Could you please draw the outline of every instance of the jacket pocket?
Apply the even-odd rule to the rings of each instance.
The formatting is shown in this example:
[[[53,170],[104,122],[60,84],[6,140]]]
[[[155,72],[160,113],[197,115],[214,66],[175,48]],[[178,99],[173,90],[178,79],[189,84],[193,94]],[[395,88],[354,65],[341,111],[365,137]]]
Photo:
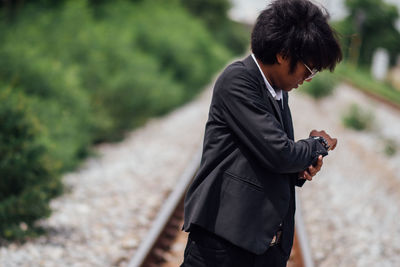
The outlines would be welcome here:
[[[240,182],[242,182],[246,184],[254,189],[259,191],[263,191],[263,190],[262,186],[258,184],[250,179],[241,177],[232,173],[228,171],[225,171],[225,175]]]
[[[215,222],[215,233],[236,245],[258,254],[263,253],[268,247],[268,245],[274,234],[281,220],[281,217],[264,191],[262,187],[244,178],[225,172],[222,177],[221,192]]]

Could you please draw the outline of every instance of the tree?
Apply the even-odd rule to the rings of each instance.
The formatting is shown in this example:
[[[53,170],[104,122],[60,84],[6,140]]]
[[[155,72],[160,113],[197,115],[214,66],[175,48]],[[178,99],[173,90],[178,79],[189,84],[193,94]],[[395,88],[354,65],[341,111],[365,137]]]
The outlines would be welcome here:
[[[52,169],[53,162],[46,155],[45,148],[37,142],[36,130],[38,122],[26,108],[26,99],[20,94],[12,93],[10,88],[5,88],[1,85],[0,92],[0,203],[0,238],[15,239],[30,235],[35,235],[37,230],[34,224],[37,219],[48,217],[51,212],[49,204],[50,200],[61,194],[63,190],[60,177],[55,175]]]
[[[380,47],[388,50],[391,60],[391,64],[395,63],[396,56],[400,53],[400,34],[395,27],[395,23],[399,16],[397,8],[393,5],[383,2],[383,0],[345,0],[349,11],[349,15],[345,20],[343,25],[347,25],[347,30],[342,27],[342,31],[347,35],[351,32],[354,33],[351,40],[348,40],[347,44],[353,51],[353,56],[356,49],[357,50],[356,57],[357,63],[364,65],[368,65],[371,64],[372,56],[375,50]]]
[[[242,54],[249,42],[249,33],[247,28],[242,24],[232,21],[228,16],[228,12],[231,7],[231,2],[228,0],[180,0],[182,5],[192,14],[201,19],[212,33],[215,39],[227,47],[235,54]]]

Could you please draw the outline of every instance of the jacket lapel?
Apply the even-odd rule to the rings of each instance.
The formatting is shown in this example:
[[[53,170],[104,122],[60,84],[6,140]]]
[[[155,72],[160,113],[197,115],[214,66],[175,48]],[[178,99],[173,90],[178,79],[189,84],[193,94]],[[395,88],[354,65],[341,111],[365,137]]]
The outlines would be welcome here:
[[[258,79],[261,86],[261,91],[263,96],[267,95],[268,100],[271,104],[275,110],[275,114],[277,115],[277,119],[278,119],[283,128],[285,128],[284,125],[282,117],[281,110],[279,107],[277,102],[273,97],[267,88],[267,87],[262,76],[258,67],[254,61],[251,55],[242,61],[245,65],[250,71],[251,72],[255,74],[255,75]]]
[[[290,109],[288,105],[288,92],[283,92],[284,109],[283,110],[282,115],[284,123],[284,127],[285,131],[290,139],[293,140],[294,140],[293,130],[292,119]]]

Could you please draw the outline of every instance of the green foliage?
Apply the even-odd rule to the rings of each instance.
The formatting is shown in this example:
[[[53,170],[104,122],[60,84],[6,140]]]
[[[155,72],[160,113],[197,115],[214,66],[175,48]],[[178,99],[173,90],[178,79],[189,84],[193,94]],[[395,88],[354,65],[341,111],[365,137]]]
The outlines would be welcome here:
[[[247,26],[233,21],[229,21],[225,23],[227,24],[222,24],[221,27],[215,29],[213,32],[216,39],[217,40],[226,47],[227,47],[235,54],[240,54],[244,52],[247,48],[250,42],[250,31]]]
[[[230,1],[226,0],[182,0],[182,5],[186,7],[191,13],[203,19],[210,28],[214,28],[219,27],[221,23],[223,23],[228,19],[227,14],[231,6]]]
[[[13,16],[13,20],[0,20],[0,98],[1,102],[0,111],[0,237],[17,238],[34,233],[34,221],[50,214],[48,203],[51,198],[60,194],[62,190],[59,178],[61,173],[76,166],[87,153],[93,143],[121,138],[125,131],[142,124],[151,116],[160,115],[194,97],[231,56],[231,52],[216,41],[200,20],[194,18],[176,1],[165,2],[160,0],[148,1],[64,1],[54,6],[48,1],[41,1],[37,6],[25,1]]]
[[[386,3],[382,0],[345,0],[349,11],[349,16],[342,21],[336,24],[336,28],[343,36],[342,40],[345,51],[345,55],[348,56],[353,63],[359,63],[362,65],[370,65],[372,60],[372,56],[375,50],[380,47],[388,50],[391,59],[391,63],[394,64],[398,53],[400,53],[400,34],[395,26],[396,20],[400,17],[396,6]]]
[[[392,104],[396,106],[400,107],[400,92],[394,88],[389,84],[375,80],[371,76],[368,69],[360,67],[356,67],[346,62],[342,62],[344,63],[339,64],[335,71],[335,75],[340,79],[344,79],[345,81],[355,86],[359,89],[369,94],[372,94],[387,101]]]
[[[170,5],[160,4],[155,7],[153,3],[146,2],[142,6],[153,15],[151,21],[146,18],[148,13],[140,12],[135,12],[135,21],[131,22],[141,26],[136,28],[137,36],[138,48],[146,52],[152,52],[155,57],[160,61],[162,70],[172,74],[174,79],[184,82],[187,87],[186,93],[191,94],[191,90],[204,86],[208,79],[209,75],[213,73],[221,66],[221,62],[230,55],[221,47],[211,41],[211,37],[208,32],[204,31],[201,24],[196,24],[190,23],[189,17],[183,12],[176,12],[176,7]]]
[[[30,103],[33,111],[41,123],[42,130],[40,135],[39,140],[46,148],[48,152],[55,161],[56,166],[64,170],[69,169],[76,165],[78,157],[85,151],[90,143],[89,127],[90,127],[89,117],[90,109],[88,94],[82,90],[79,83],[76,71],[62,64],[61,61],[44,56],[39,52],[34,50],[21,40],[25,37],[29,38],[28,34],[24,35],[20,28],[11,34],[5,34],[3,46],[0,49],[0,76],[2,81],[12,86],[15,90],[25,94],[31,99]]]
[[[386,155],[390,157],[395,155],[397,152],[397,145],[394,139],[385,139],[384,142],[385,143],[384,152]]]
[[[356,104],[352,104],[344,115],[342,119],[342,121],[345,127],[359,131],[370,129],[372,128],[373,119],[373,115],[369,112],[362,109],[357,105]]]
[[[20,94],[13,93],[10,88],[1,87],[0,94],[0,205],[0,237],[4,237],[10,239],[20,238],[25,235],[34,233],[33,222],[38,219],[50,215],[49,203],[50,199],[61,194],[62,190],[62,186],[59,176],[55,175],[52,161],[46,153],[45,147],[39,144],[36,139],[40,128],[40,124],[36,118],[32,116],[27,104],[28,101]],[[20,228],[21,222],[26,227]]]
[[[228,12],[231,6],[231,2],[228,0],[180,0],[183,6],[187,8],[191,13],[201,19],[206,25],[213,35],[214,38],[219,42],[230,49],[233,53],[238,54],[242,53],[248,46],[250,37],[249,30],[243,25],[230,20],[228,16]]]
[[[25,11],[21,11],[18,21],[4,38],[5,43],[2,55],[6,60],[0,65],[0,76],[5,80],[21,87],[28,93],[44,97],[52,96],[60,101],[68,102],[63,112],[68,108],[81,121],[80,116],[90,115],[78,129],[85,127],[95,134],[95,141],[112,140],[119,137],[125,130],[143,123],[148,116],[161,114],[195,95],[209,80],[212,75],[231,56],[215,43],[201,24],[196,22],[178,6],[160,3],[156,5],[145,2],[135,5],[125,1],[102,6],[100,12],[104,16],[100,19],[94,18],[92,10],[84,1],[67,3],[64,9],[57,9],[50,12],[40,12],[34,7],[27,7]],[[82,135],[80,147],[90,143]],[[70,102],[62,94],[73,98]],[[83,135],[89,131],[82,131]],[[30,23],[34,19],[35,24]]]
[[[320,99],[327,96],[331,95],[334,89],[337,84],[337,78],[332,74],[328,72],[323,72],[318,74],[309,82],[304,82],[302,86],[301,87],[301,92],[304,92],[316,99]]]

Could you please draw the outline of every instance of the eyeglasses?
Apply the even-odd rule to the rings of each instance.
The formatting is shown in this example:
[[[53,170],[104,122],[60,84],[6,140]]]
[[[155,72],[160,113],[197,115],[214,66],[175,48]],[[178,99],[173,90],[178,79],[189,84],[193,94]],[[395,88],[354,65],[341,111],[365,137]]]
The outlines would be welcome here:
[[[309,81],[318,73],[318,70],[316,68],[312,69],[309,67],[303,62],[303,64],[307,69],[310,73],[311,74],[304,79],[304,80]]]

